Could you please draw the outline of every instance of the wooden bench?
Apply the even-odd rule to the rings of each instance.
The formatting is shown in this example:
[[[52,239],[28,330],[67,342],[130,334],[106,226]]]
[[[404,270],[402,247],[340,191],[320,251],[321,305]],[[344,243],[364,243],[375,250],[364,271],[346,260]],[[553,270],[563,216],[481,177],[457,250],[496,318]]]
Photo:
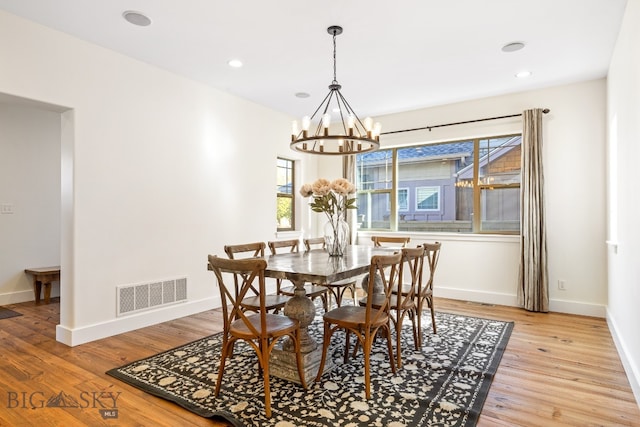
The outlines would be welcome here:
[[[44,298],[47,305],[50,301],[51,289],[51,283],[60,280],[60,266],[53,267],[47,267],[31,268],[25,269],[25,273],[33,276],[35,298],[36,304],[40,303],[41,288],[44,284]]]

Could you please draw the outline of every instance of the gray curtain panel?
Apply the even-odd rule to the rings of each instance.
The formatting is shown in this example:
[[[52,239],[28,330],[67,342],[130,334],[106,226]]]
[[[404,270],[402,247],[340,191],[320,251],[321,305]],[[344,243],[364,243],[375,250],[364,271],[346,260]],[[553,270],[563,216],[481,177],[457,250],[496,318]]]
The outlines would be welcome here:
[[[356,185],[356,159],[355,155],[349,155],[347,156],[343,156],[343,162],[342,169],[343,177],[353,184]],[[353,244],[356,240],[357,230],[357,224],[355,220],[356,216],[356,210],[351,209],[346,212],[347,217],[346,220],[349,225],[350,229],[350,233],[349,244]]]
[[[548,312],[549,306],[549,298],[544,195],[544,182],[542,158],[542,148],[543,144],[542,131],[542,108],[523,111],[523,130],[521,164],[522,172],[521,195],[521,247],[518,292],[518,303],[527,310],[538,312]]]

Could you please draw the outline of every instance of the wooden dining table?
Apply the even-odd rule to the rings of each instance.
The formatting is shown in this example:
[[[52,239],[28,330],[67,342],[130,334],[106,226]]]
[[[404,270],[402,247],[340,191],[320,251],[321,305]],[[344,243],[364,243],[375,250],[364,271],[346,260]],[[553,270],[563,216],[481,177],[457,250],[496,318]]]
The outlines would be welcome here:
[[[300,325],[301,349],[306,380],[311,381],[315,378],[319,365],[322,349],[310,335],[308,329],[316,315],[316,308],[311,300],[305,293],[305,283],[323,284],[330,283],[368,273],[372,255],[389,255],[394,249],[360,245],[352,245],[347,247],[343,256],[331,256],[324,250],[320,249],[303,252],[278,254],[267,257],[267,265],[264,276],[280,279],[290,280],[295,286],[294,296],[287,302],[284,308],[284,314],[299,321]],[[292,381],[299,382],[294,349],[291,341],[285,341],[281,348],[274,349],[270,362],[270,371],[272,375]],[[324,370],[330,370],[333,366],[329,360]]]

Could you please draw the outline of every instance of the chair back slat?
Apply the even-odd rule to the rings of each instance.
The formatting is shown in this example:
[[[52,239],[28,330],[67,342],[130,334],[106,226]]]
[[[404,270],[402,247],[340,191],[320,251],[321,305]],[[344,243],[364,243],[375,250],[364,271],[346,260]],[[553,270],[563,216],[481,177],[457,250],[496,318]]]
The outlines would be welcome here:
[[[435,242],[433,243],[425,243],[423,244],[425,251],[425,256],[429,270],[428,280],[424,283],[421,283],[418,288],[418,292],[420,296],[424,296],[429,293],[432,293],[433,289],[433,285],[436,269],[439,259],[441,244],[440,242]]]
[[[400,279],[397,284],[397,288],[394,290],[398,299],[398,306],[403,306],[405,300],[409,301],[414,299],[416,294],[421,287],[425,254],[425,250],[424,246],[419,246],[415,248],[402,248],[402,262],[400,268]],[[404,283],[409,286],[403,286]]]
[[[229,326],[235,319],[241,319],[245,325],[255,337],[266,334],[265,283],[265,278],[264,274],[267,264],[264,259],[258,258],[239,259],[239,260],[222,258],[212,255],[208,255],[209,263],[216,276],[220,292],[224,318],[225,331],[228,331]],[[260,320],[261,330],[257,330],[249,319],[247,313],[243,308],[241,302],[250,290],[252,291],[257,289],[260,299],[260,309],[258,313]],[[242,277],[238,292],[231,292],[230,286],[225,281],[225,277],[222,273],[228,273],[233,274],[234,278]],[[231,305],[231,312],[227,309]]]
[[[224,250],[229,259],[263,258],[266,246],[265,242],[253,242],[253,243],[230,245],[224,246]],[[244,276],[240,274],[234,274],[234,288],[237,296]],[[259,293],[257,289],[252,285],[252,291],[254,295],[258,295]]]
[[[380,247],[392,245],[393,246],[398,246],[401,248],[405,248],[410,241],[410,237],[406,236],[372,236],[371,239],[375,247]]]
[[[314,248],[321,249],[325,249],[326,243],[325,239],[322,237],[319,237],[315,238],[309,238],[303,239],[304,247],[305,245],[305,251],[309,251],[313,249]]]
[[[375,323],[388,315],[391,295],[394,288],[396,288],[399,278],[399,272],[402,256],[402,252],[397,252],[391,255],[372,255],[369,275],[366,304],[365,321],[366,324]],[[384,303],[373,308],[373,301],[376,294],[374,294],[374,284],[376,275],[380,277],[382,284],[382,292],[385,294]]]
[[[269,241],[268,246],[272,255],[278,254],[278,249],[289,249],[288,253],[293,253],[298,252],[299,248],[299,239],[287,239],[289,240]]]

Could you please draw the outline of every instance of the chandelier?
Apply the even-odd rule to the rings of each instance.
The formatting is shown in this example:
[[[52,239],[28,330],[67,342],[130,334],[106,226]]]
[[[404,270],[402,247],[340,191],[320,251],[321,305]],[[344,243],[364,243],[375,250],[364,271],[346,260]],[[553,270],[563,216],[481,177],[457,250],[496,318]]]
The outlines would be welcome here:
[[[341,87],[336,78],[336,36],[344,32],[341,26],[331,26],[326,30],[333,38],[333,80],[329,87],[329,92],[310,118],[308,115],[302,118],[300,130],[297,121],[293,121],[290,148],[296,151],[305,153],[331,155],[343,155],[363,153],[378,149],[380,145],[379,140],[381,127],[379,123],[374,124],[370,116],[361,121],[340,91]],[[330,134],[331,116],[332,112],[338,117],[339,125],[334,127],[338,133]],[[314,119],[318,120],[315,124]]]

